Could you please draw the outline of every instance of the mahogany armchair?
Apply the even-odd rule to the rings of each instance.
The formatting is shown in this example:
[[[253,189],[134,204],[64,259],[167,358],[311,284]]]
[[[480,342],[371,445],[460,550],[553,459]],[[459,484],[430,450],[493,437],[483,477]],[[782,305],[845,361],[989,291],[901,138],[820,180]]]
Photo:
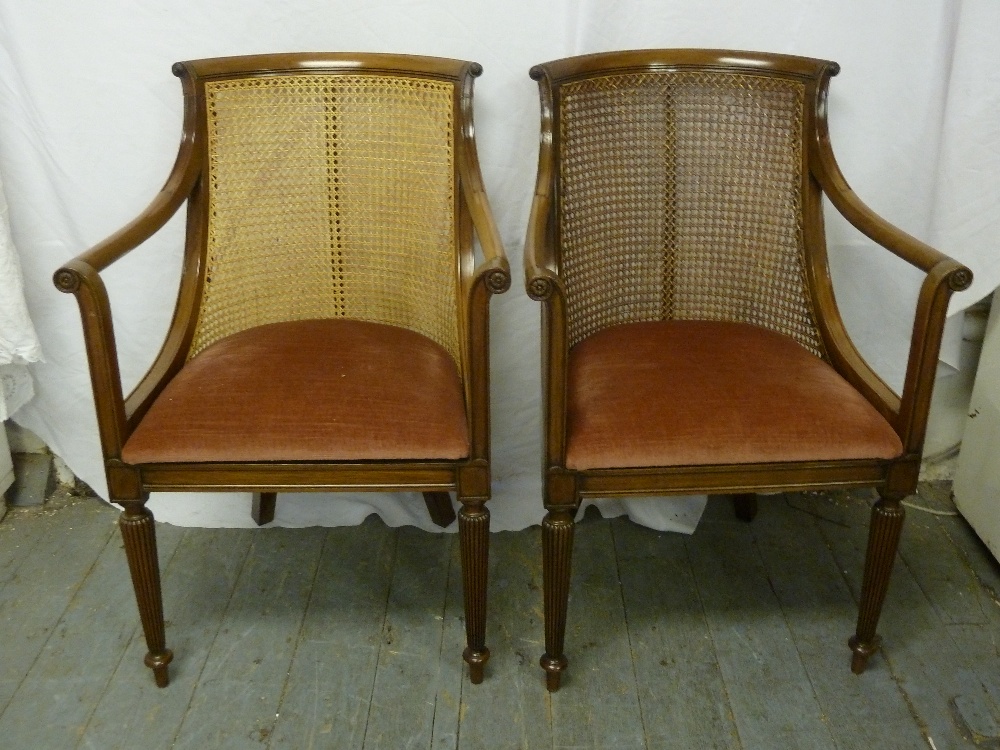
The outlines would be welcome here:
[[[485,619],[490,483],[488,319],[490,297],[510,287],[509,267],[484,193],[475,146],[472,116],[473,79],[483,70],[478,64],[445,59],[376,54],[277,54],[180,62],[172,68],[183,84],[185,115],[179,155],[165,186],[139,218],[55,272],[56,287],[75,294],[80,306],[111,501],[124,506],[120,525],[156,684],[166,686],[172,653],[166,646],[154,522],[145,502],[150,492],[236,490],[254,492],[253,513],[259,524],[273,520],[276,493],[286,491],[421,491],[434,521],[444,527],[456,518],[448,492],[457,494],[467,639],[464,655],[474,683],[481,682],[486,659]],[[109,300],[99,272],[152,236],[186,202],[187,224],[183,272],[173,319],[159,355],[132,394],[123,398]]]
[[[545,653],[541,659],[550,692],[558,689],[567,662],[564,646],[575,514],[583,497],[733,493],[739,517],[753,519],[757,492],[872,486],[880,496],[873,509],[856,633],[850,641],[853,671],[860,674],[880,644],[876,631],[904,518],[900,501],[915,489],[948,298],[971,283],[970,270],[880,219],[850,190],[832,154],[826,117],[828,83],[839,69],[835,62],[769,54],[703,50],[653,50],[599,54],[559,60],[531,68],[541,96],[541,135],[537,183],[524,252],[526,291],[542,304],[544,503],[547,512],[543,524]],[[869,367],[852,344],[837,309],[827,259],[822,208],[823,195],[862,233],[926,274],[918,298],[903,393],[898,397]]]

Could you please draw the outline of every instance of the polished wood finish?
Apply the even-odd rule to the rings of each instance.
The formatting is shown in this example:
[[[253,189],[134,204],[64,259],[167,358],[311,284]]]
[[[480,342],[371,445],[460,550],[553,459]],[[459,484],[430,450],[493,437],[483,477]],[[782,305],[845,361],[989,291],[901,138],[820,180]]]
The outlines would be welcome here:
[[[148,650],[144,660],[146,666],[152,669],[157,687],[165,687],[168,683],[168,666],[174,656],[166,646],[161,587],[156,542],[155,526],[152,514],[141,501],[122,502],[125,511],[119,516],[119,523]]]
[[[888,589],[889,581],[896,556],[905,516],[904,508],[900,504],[903,496],[890,494],[882,490],[881,496],[872,509],[856,633],[849,640],[849,645],[853,652],[851,666],[853,673],[861,674],[865,669],[871,656],[878,650],[881,639],[875,632]]]
[[[424,492],[423,497],[432,521],[440,527],[445,528],[455,521],[456,515],[451,503],[450,495],[446,492]],[[261,526],[273,521],[275,516],[277,492],[254,492],[252,501],[251,516],[257,525]]]
[[[903,521],[898,501],[915,490],[943,327],[950,295],[970,285],[972,273],[959,263],[889,224],[861,202],[849,187],[834,158],[827,120],[829,79],[840,71],[834,62],[792,56],[722,50],[643,50],[586,55],[537,65],[529,73],[539,84],[541,124],[537,178],[524,249],[525,288],[541,304],[544,504],[548,512],[543,528],[545,582],[546,650],[542,660],[550,690],[557,689],[567,662],[563,649],[572,540],[572,518],[584,497],[720,493],[735,493],[736,516],[749,521],[756,511],[755,493],[872,486],[883,495],[873,515],[852,667],[859,672],[879,643],[875,632]],[[875,407],[897,433],[904,453],[893,460],[795,461],[775,463],[571,470],[566,467],[567,411],[567,360],[572,342],[568,329],[570,300],[563,265],[561,210],[569,172],[560,161],[562,138],[561,105],[564,88],[587,80],[604,81],[613,76],[668,76],[673,74],[746,77],[756,85],[786,85],[802,92],[799,206],[802,254],[808,299],[819,334],[818,353]],[[863,359],[849,337],[836,304],[827,254],[823,216],[824,197],[859,231],[925,274],[917,302],[904,386],[900,395],[895,394]]]
[[[437,525],[443,528],[449,527],[456,518],[456,514],[451,501],[449,493],[443,492],[424,492],[423,497],[432,521]]]
[[[564,646],[572,554],[575,527],[573,513],[564,509],[548,511],[542,525],[543,577],[545,636],[545,651],[539,663],[546,672],[547,689],[552,693],[560,687],[562,672],[566,669],[568,662],[564,654]]]
[[[166,684],[170,653],[165,644],[152,515],[141,504],[150,491],[241,491],[253,493],[252,516],[259,525],[272,521],[278,491],[420,491],[435,523],[446,527],[456,518],[448,493],[454,492],[465,513],[459,525],[466,566],[469,641],[467,655],[475,682],[481,680],[488,651],[485,646],[486,563],[489,516],[483,504],[490,497],[489,382],[489,301],[510,287],[509,265],[486,198],[476,152],[472,114],[473,81],[483,70],[477,63],[437,58],[382,54],[315,54],[309,53],[222,58],[176,63],[172,72],[182,80],[185,121],[178,154],[167,181],[148,207],[134,221],[67,263],[53,275],[57,289],[75,295],[80,309],[111,501],[124,505],[122,530],[150,655],[146,658],[160,687]],[[297,76],[385,76],[434,82],[451,90],[451,132],[446,137],[454,165],[452,176],[455,267],[458,273],[455,313],[459,342],[454,353],[464,389],[470,448],[467,458],[451,460],[157,463],[130,465],[122,461],[122,448],[158,396],[190,357],[206,280],[210,206],[207,83],[273,79]],[[174,315],[158,357],[130,395],[123,394],[110,303],[101,272],[155,234],[186,203],[187,225],[182,277]],[[482,259],[478,262],[473,240],[477,240]]]
[[[484,677],[484,669],[491,653],[485,644],[486,588],[488,570],[489,528],[490,515],[481,498],[464,499],[458,515],[463,578],[464,606],[466,614],[466,646],[462,656],[469,666],[471,683],[480,684]]]

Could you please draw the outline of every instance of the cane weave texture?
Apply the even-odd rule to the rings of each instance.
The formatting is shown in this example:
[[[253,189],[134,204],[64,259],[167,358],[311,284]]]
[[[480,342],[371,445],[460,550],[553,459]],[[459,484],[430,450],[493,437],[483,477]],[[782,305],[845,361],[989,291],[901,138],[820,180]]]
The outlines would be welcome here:
[[[765,76],[712,72],[673,71],[616,74],[564,83],[559,99],[561,264],[567,291],[568,333],[571,345],[602,329],[619,323],[661,320],[703,320],[748,323],[789,335],[816,355],[825,354],[806,285],[801,210],[804,88],[801,82]]]
[[[263,324],[306,319],[350,318],[399,326],[427,335],[459,360],[454,190],[454,85],[450,82],[396,75],[309,73],[208,81],[205,85],[207,114],[208,192],[207,270],[191,357],[221,338]]]

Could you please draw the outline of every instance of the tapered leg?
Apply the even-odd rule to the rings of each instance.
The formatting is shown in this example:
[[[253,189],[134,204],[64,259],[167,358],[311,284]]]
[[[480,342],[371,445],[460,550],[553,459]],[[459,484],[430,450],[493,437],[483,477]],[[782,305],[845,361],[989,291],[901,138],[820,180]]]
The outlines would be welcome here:
[[[253,494],[252,509],[252,518],[258,526],[273,522],[276,508],[276,499],[277,493],[273,492],[261,492]]]
[[[462,657],[470,666],[470,679],[473,684],[481,683],[484,676],[484,667],[490,655],[485,643],[488,555],[489,547],[489,512],[482,499],[464,500],[458,515],[463,577],[464,604],[467,645]]]
[[[445,492],[424,492],[423,497],[432,521],[440,527],[446,528],[455,520],[456,516],[449,493]]]
[[[550,693],[559,690],[562,672],[566,669],[568,662],[564,654],[564,647],[574,530],[574,515],[571,509],[549,511],[542,523],[543,571],[545,637],[545,653],[539,662],[546,673],[546,686]]]
[[[165,644],[165,630],[160,579],[155,536],[155,524],[152,514],[141,501],[120,502],[124,508],[119,523],[148,650],[144,662],[153,672],[157,687],[165,687],[168,683],[168,665],[174,656]]]
[[[757,495],[753,493],[747,493],[743,494],[735,494],[732,496],[734,507],[735,516],[740,520],[747,522],[753,521],[757,514],[758,508]]]
[[[853,652],[851,668],[855,674],[861,674],[865,669],[869,659],[879,648],[881,638],[875,633],[886,594],[897,550],[905,513],[900,503],[902,497],[883,494],[872,509],[871,519],[856,634],[848,641]]]

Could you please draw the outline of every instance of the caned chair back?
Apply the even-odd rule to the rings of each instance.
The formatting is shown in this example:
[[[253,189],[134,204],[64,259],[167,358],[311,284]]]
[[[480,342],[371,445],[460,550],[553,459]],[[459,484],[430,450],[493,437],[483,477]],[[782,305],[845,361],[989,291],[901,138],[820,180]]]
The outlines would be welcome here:
[[[459,267],[456,233],[456,82],[401,72],[313,71],[304,68],[267,76],[211,77],[204,82],[206,129],[207,249],[200,305],[190,357],[222,338],[257,325],[292,320],[345,317],[400,326],[428,336],[460,360],[457,301]]]
[[[750,323],[788,335],[817,355],[825,354],[806,280],[803,230],[803,125],[806,89],[802,79],[751,72],[688,68],[601,72],[560,82],[554,92],[558,191],[557,218],[561,271],[567,294],[567,338],[570,346],[598,331],[620,323],[657,320],[706,320]]]

